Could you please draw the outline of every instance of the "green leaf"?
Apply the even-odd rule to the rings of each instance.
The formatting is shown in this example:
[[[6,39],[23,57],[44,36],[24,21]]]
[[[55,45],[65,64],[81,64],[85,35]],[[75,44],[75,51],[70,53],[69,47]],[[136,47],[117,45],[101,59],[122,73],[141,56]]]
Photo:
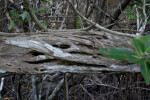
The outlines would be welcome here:
[[[150,63],[150,57],[147,58],[148,63]]]
[[[145,61],[141,64],[141,73],[145,80],[147,85],[149,85],[150,83],[150,64]]]
[[[145,53],[146,53],[150,52],[150,36],[149,36],[145,44]]]
[[[144,54],[144,44],[138,39],[134,38],[130,41],[131,43],[131,45],[135,48],[136,52],[139,56],[143,56]]]
[[[127,59],[127,55],[132,55],[134,54],[130,51],[126,49],[122,48],[103,48],[99,50],[100,53],[107,57],[116,59],[125,60]]]
[[[38,9],[37,12],[38,12],[45,9],[45,7],[42,7]]]
[[[134,55],[127,55],[127,58],[128,62],[133,63],[140,64],[144,61],[143,60],[142,58],[137,56],[133,54]]]
[[[23,22],[23,20],[21,19],[15,19],[15,21],[19,22]]]
[[[26,11],[24,11],[22,15],[22,20],[25,20],[27,18],[28,12]]]
[[[145,35],[147,36],[144,36],[138,39],[144,44],[145,44],[150,36],[150,35]]]
[[[40,28],[36,25],[34,25],[33,28],[38,29]]]
[[[15,16],[16,15],[16,11],[14,10],[10,10],[10,15]]]
[[[14,26],[14,21],[13,19],[10,23],[10,26],[9,24],[8,28],[10,31]]]

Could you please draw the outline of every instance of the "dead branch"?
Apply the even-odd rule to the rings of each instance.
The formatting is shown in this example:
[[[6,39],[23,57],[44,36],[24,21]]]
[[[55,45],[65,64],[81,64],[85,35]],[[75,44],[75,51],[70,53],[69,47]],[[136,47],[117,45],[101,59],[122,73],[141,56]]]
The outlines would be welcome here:
[[[48,31],[48,29],[40,23],[36,16],[33,12],[31,7],[30,2],[29,0],[24,0],[24,5],[30,16],[33,21],[40,29],[44,31]]]
[[[109,33],[116,35],[122,36],[131,37],[132,38],[136,36],[134,35],[126,33],[123,33],[115,31],[110,30],[99,25],[99,24],[92,21],[88,19],[79,12],[73,5],[70,0],[67,0],[67,1],[71,6],[76,13],[85,20],[96,27],[96,28]]]
[[[53,32],[47,33],[49,32],[37,33],[29,33],[21,34],[9,33],[1,34],[0,39],[1,39],[0,44],[0,66],[1,72],[27,74],[38,74],[59,72],[82,73],[89,73],[114,72],[139,72],[139,67],[136,65],[129,64],[125,61],[118,61],[111,59],[103,57],[98,51],[100,48],[107,47],[122,47],[127,48],[132,50],[128,42],[129,38],[125,37],[114,36],[104,32],[85,32],[81,31],[79,32]]]

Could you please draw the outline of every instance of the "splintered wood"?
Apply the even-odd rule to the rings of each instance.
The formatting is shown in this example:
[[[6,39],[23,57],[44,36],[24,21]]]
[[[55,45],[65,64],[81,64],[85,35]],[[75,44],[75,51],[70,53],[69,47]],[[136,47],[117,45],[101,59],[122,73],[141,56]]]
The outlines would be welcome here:
[[[139,66],[132,64],[131,64],[126,61],[121,61],[108,58],[104,57],[97,51],[101,48],[110,47],[123,47],[132,50],[131,46],[129,44],[129,39],[130,38],[111,35],[103,32],[52,32],[44,33],[40,32],[42,33],[1,33],[0,36],[1,41],[0,42],[0,73],[7,73],[30,74],[39,74],[50,73],[59,72],[82,73],[91,73],[114,72],[138,72],[140,71]]]

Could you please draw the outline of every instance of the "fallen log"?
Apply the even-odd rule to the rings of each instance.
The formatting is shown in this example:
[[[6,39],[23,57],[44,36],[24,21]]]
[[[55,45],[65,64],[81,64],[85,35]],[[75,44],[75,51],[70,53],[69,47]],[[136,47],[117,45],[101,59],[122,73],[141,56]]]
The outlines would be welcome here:
[[[121,36],[111,35],[105,32],[97,32],[93,31],[89,32],[69,32],[65,31],[67,32],[53,32],[25,33],[0,33],[0,73],[5,73],[30,74],[41,74],[59,72],[67,73],[65,72],[74,73],[90,73],[113,72],[139,72],[140,70],[138,65],[128,63],[127,61],[120,61],[104,57],[97,51],[101,48],[108,47],[123,47],[132,50],[132,49],[128,41],[129,41],[130,38]]]

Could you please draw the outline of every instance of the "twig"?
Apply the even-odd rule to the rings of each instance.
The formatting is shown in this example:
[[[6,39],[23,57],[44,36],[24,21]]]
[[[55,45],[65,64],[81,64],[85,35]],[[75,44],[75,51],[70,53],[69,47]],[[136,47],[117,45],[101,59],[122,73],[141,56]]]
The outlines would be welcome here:
[[[88,91],[80,84],[81,87],[91,99],[91,100],[95,100],[94,99],[90,93],[88,93]]]
[[[141,1],[143,2],[143,9],[144,21],[142,24],[142,25],[139,30],[141,32],[136,34],[137,36],[141,36],[143,34],[146,27],[147,22],[148,18],[147,14],[146,13],[146,1],[145,0]]]
[[[0,100],[1,98],[1,92],[3,88],[4,80],[3,76],[1,79],[0,88]]]
[[[69,96],[68,85],[68,74],[66,73],[64,73],[64,91],[65,95],[63,96],[65,96],[65,100],[69,100]]]
[[[117,8],[112,15],[112,16],[114,20],[110,19],[109,18],[108,24],[111,24],[115,22],[113,21],[116,21],[122,12],[132,0],[123,0],[123,2],[121,2],[120,6],[117,7]],[[110,26],[106,27],[109,29],[110,29],[114,26],[112,25]]]
[[[36,82],[35,75],[32,75],[32,84],[33,96],[34,100],[37,100],[37,95],[36,86]]]
[[[73,5],[70,0],[67,0],[67,1],[72,7],[75,12],[81,17],[85,20],[93,25],[97,28],[103,31],[116,35],[124,36],[133,38],[134,37],[136,36],[131,34],[126,33],[118,32],[110,30],[99,25],[99,24],[92,21],[88,19],[79,12]]]
[[[61,74],[62,73],[57,72],[59,73],[55,73],[54,75],[50,76],[51,77],[46,76],[45,81],[48,81],[49,78],[50,80],[49,79],[50,82],[48,87],[46,96],[46,100],[48,100],[48,98],[50,91],[50,87],[52,83],[53,80]],[[47,77],[48,77],[48,78],[47,79]]]
[[[62,24],[61,22],[61,27],[58,29],[62,29],[64,23],[66,19],[67,18],[64,18]],[[66,14],[64,15],[67,15],[69,10],[69,5],[66,10]]]
[[[48,100],[53,100],[56,96],[58,92],[62,87],[64,83],[64,79],[62,79],[57,86],[53,91],[51,94],[48,98]]]

